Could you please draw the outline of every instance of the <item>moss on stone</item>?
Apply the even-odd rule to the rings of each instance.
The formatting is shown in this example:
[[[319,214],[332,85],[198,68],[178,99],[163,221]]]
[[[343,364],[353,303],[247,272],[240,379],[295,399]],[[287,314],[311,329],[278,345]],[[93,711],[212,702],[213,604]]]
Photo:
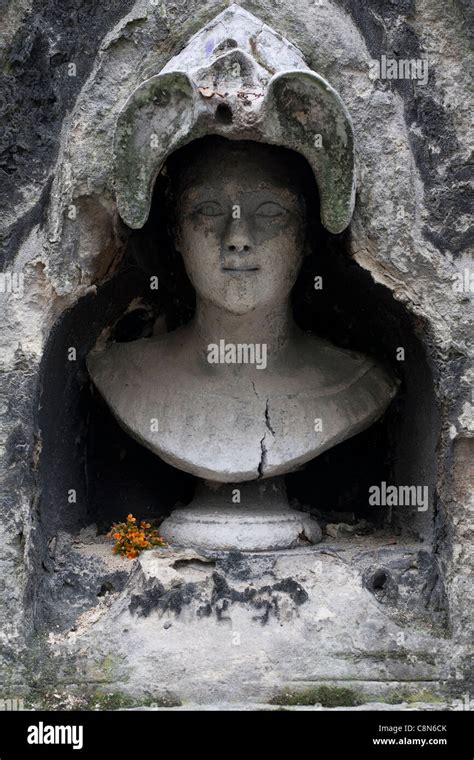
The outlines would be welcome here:
[[[85,709],[89,710],[110,711],[131,708],[136,706],[136,700],[129,696],[118,692],[113,693],[98,693],[87,699],[88,705]]]
[[[384,699],[379,699],[389,704],[396,704],[407,703],[411,704],[420,702],[421,703],[440,703],[444,701],[443,697],[430,690],[424,689],[414,692],[408,692],[404,690],[392,692],[389,696]]]
[[[98,693],[88,698],[88,707],[85,709],[94,710],[110,710],[108,711],[136,708],[171,707],[180,706],[181,702],[175,695],[148,695],[144,697],[133,697],[129,695],[118,692],[111,693]]]
[[[112,711],[136,708],[156,708],[181,706],[181,701],[174,695],[147,695],[142,697],[129,695],[122,692],[107,692],[83,693],[74,694],[69,691],[65,693],[53,693],[47,692],[26,698],[25,703],[26,709],[54,711]]]
[[[320,704],[324,707],[355,706],[363,704],[365,700],[353,690],[346,687],[341,687],[324,685],[322,686],[313,687],[300,691],[285,691],[281,692],[269,700],[269,704],[278,705],[295,706],[299,705],[306,706]]]

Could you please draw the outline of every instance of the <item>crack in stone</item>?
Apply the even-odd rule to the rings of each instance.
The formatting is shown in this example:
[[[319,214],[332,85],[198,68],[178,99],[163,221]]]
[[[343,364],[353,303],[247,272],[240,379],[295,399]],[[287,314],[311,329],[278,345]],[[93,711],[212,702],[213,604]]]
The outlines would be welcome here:
[[[265,441],[267,433],[265,433],[263,437],[260,441],[261,453],[261,457],[260,462],[258,466],[258,478],[262,478],[264,474],[264,469],[266,465],[267,455],[267,450],[265,445]]]
[[[258,478],[262,478],[264,474],[265,469],[267,462],[267,454],[268,452],[265,443],[267,432],[265,433],[261,440],[260,439],[261,455],[260,462],[258,466]],[[269,399],[267,399],[264,413],[265,419],[265,424],[268,430],[275,437],[275,432],[271,425],[269,411]]]
[[[267,450],[265,444],[265,439],[267,434],[266,431],[260,441],[260,446],[261,452],[260,457],[260,461],[257,467],[257,479],[262,478],[264,474],[264,470],[266,463],[267,454]],[[256,389],[254,381],[251,381],[252,387],[257,399],[259,399],[259,395]],[[267,419],[267,408],[265,410],[265,420],[268,428]],[[267,405],[268,407],[268,399],[267,401]]]
[[[260,440],[260,446],[261,452],[260,461],[257,468],[258,475],[258,479],[263,478],[267,460],[267,449],[265,442],[267,435],[267,431]],[[267,397],[266,401],[264,413],[265,425],[268,431],[275,437],[275,431],[271,425],[269,409],[269,400]],[[254,382],[251,381],[254,393],[259,398]]]
[[[265,414],[265,418],[266,426],[273,436],[275,436],[275,432],[271,425],[270,419],[269,408],[269,399],[266,400]]]

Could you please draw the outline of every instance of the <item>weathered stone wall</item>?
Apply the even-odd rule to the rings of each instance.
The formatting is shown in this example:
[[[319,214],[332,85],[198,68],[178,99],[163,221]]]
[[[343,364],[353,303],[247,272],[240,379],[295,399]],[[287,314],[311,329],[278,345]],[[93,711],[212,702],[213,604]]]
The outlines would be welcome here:
[[[35,631],[42,619],[41,579],[50,569],[57,529],[68,527],[66,518],[57,521],[43,509],[54,449],[44,453],[40,400],[55,379],[41,370],[55,323],[63,330],[63,350],[80,341],[83,354],[133,301],[133,286],[119,270],[129,234],[117,216],[112,179],[112,139],[117,116],[131,92],[146,76],[158,72],[195,32],[227,6],[226,2],[102,2],[50,0],[46,2],[3,2],[5,33],[2,50],[1,136],[0,141],[2,248],[5,271],[24,275],[23,293],[2,294],[5,305],[1,335],[2,359],[2,466],[0,586],[0,683],[11,690],[31,686],[35,657],[49,658],[45,645],[36,646]],[[429,518],[433,539],[433,555],[447,593],[453,669],[460,685],[468,682],[468,645],[472,632],[472,563],[474,547],[469,465],[472,461],[471,370],[469,348],[470,292],[457,292],[454,278],[472,265],[469,252],[468,160],[473,140],[467,62],[470,50],[468,2],[432,0],[383,2],[256,0],[239,4],[297,45],[310,67],[325,77],[339,91],[353,119],[358,154],[358,194],[347,254],[402,304],[412,319],[434,380],[434,406],[427,402],[413,432],[407,418],[407,436],[413,435],[421,451],[426,443],[423,472],[413,476],[438,482]],[[404,80],[380,82],[369,78],[369,62],[383,55],[396,58],[421,58],[429,61],[429,79],[426,85]],[[63,410],[53,439],[55,447],[73,447],[79,433],[74,408]],[[87,379],[79,358],[68,365],[71,398],[76,398]],[[82,326],[64,322],[74,305],[81,304],[88,335],[78,338]],[[77,510],[87,512],[85,485],[73,483],[79,494]],[[71,508],[64,493],[64,503],[57,505],[57,515]],[[72,666],[68,682],[81,681]]]

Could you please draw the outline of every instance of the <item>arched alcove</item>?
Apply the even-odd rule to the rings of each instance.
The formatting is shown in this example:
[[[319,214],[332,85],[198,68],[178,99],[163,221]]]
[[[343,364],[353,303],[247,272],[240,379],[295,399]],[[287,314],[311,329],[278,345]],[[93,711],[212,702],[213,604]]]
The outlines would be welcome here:
[[[469,647],[472,639],[472,533],[469,456],[472,442],[472,375],[469,351],[469,237],[465,175],[470,152],[466,87],[467,25],[459,6],[394,4],[298,3],[251,3],[252,11],[218,2],[168,5],[167,17],[151,4],[129,1],[126,8],[101,13],[100,25],[71,24],[67,9],[50,24],[48,7],[12,11],[5,49],[8,86],[24,100],[34,139],[25,145],[15,106],[6,113],[7,155],[16,156],[5,190],[16,190],[4,216],[6,284],[24,279],[24,292],[6,292],[2,344],[4,475],[0,527],[4,540],[0,673],[16,694],[60,693],[84,695],[100,686],[147,701],[155,687],[194,702],[270,699],[271,683],[286,689],[332,679],[392,703],[395,693],[417,695],[422,690],[458,698],[470,689]],[[104,531],[129,511],[158,520],[194,492],[194,478],[172,469],[122,431],[90,383],[84,359],[93,346],[173,329],[193,316],[193,295],[172,253],[166,257],[157,222],[158,185],[149,225],[137,232],[123,225],[126,192],[143,209],[149,185],[134,186],[145,167],[153,179],[163,157],[185,140],[209,133],[284,144],[319,159],[317,90],[298,98],[303,82],[318,79],[338,92],[353,126],[357,197],[351,228],[341,235],[326,236],[294,288],[293,307],[298,324],[338,345],[374,356],[400,378],[398,395],[382,419],[367,430],[328,451],[285,480],[294,506],[315,512],[323,525],[333,524],[323,542],[277,558],[234,555],[200,566],[207,578],[196,594],[188,588],[193,569],[180,559],[169,584],[168,560],[148,551],[134,563],[113,556]],[[367,507],[367,488],[382,482],[429,489],[429,509]],[[402,59],[429,58],[429,81],[385,80],[373,75],[378,61],[395,56]],[[249,648],[230,646],[229,627],[246,619]],[[122,173],[117,169],[119,124],[133,139],[123,144]],[[274,81],[289,72],[283,94],[296,106],[289,114]],[[308,598],[291,616],[292,592],[302,586]],[[139,115],[131,132],[122,117],[134,101]],[[166,136],[152,143],[164,152],[144,155],[153,135]],[[159,270],[144,254],[160,249]],[[32,23],[43,41],[30,47]],[[352,213],[352,193],[345,192],[344,211]],[[160,276],[159,292],[150,289],[150,275]],[[152,98],[164,83],[171,84],[164,97]],[[336,529],[341,523],[357,530],[348,534]],[[134,228],[146,215],[127,217]],[[314,290],[314,276],[322,277],[323,289]],[[44,82],[54,99],[41,97]]]
[[[73,536],[93,523],[102,537],[114,522],[124,519],[128,513],[158,522],[178,504],[191,502],[196,478],[166,464],[123,431],[90,381],[84,359],[93,346],[111,341],[125,342],[174,329],[193,317],[194,293],[179,254],[175,252],[167,218],[169,174],[166,168],[157,179],[149,219],[141,230],[129,231],[125,254],[117,252],[118,263],[112,275],[101,277],[95,294],[88,294],[62,315],[52,332],[43,361],[40,424],[41,441],[41,526],[42,582],[45,599],[50,582],[48,547],[51,538],[64,531]],[[383,417],[365,431],[332,448],[286,478],[288,494],[295,505],[316,515],[322,524],[348,523],[361,533],[403,542],[418,542],[426,552],[432,549],[433,511],[420,512],[414,507],[387,508],[368,505],[369,487],[381,484],[428,485],[431,499],[435,500],[436,476],[434,468],[438,421],[432,378],[419,334],[423,326],[397,301],[386,287],[376,284],[369,273],[351,259],[351,231],[338,235],[328,234],[316,220],[318,200],[314,184],[311,213],[311,247],[293,291],[293,311],[300,328],[317,334],[337,345],[373,356],[392,370],[401,383],[398,394]],[[55,610],[45,602],[47,625],[55,624]],[[100,572],[94,582],[99,593],[105,582]],[[77,599],[81,597],[81,577],[75,577]],[[75,349],[74,360],[68,359],[71,347]]]

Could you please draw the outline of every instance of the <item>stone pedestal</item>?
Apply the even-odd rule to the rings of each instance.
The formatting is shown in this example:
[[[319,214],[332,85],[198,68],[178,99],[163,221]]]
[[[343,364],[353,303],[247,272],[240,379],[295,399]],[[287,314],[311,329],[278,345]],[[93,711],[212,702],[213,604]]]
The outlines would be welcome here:
[[[63,624],[49,634],[35,663],[35,697],[51,690],[51,663],[55,663],[54,690],[71,710],[71,699],[96,701],[102,692],[138,706],[172,704],[267,703],[292,694],[303,704],[327,700],[337,706],[373,702],[391,705],[409,697],[410,702],[457,698],[466,693],[464,684],[454,676],[463,656],[432,622],[434,616],[427,603],[432,594],[432,565],[427,560],[423,544],[404,545],[388,544],[388,534],[322,542],[318,545],[273,552],[227,552],[220,554],[168,546],[144,552],[133,562],[111,553],[111,541],[77,544],[71,553],[71,537],[66,534],[54,577],[57,590],[80,573],[95,597],[96,606],[87,608],[80,617],[72,611],[70,627]],[[107,581],[116,590],[96,598],[94,593]],[[386,577],[385,589],[373,585],[383,572]]]
[[[308,515],[290,508],[287,500],[283,477],[242,484],[221,484],[204,481],[199,482],[194,501],[188,506],[176,509],[161,525],[160,534],[172,545],[219,551],[237,550],[247,552],[286,549],[321,541],[321,530],[317,522]]]

